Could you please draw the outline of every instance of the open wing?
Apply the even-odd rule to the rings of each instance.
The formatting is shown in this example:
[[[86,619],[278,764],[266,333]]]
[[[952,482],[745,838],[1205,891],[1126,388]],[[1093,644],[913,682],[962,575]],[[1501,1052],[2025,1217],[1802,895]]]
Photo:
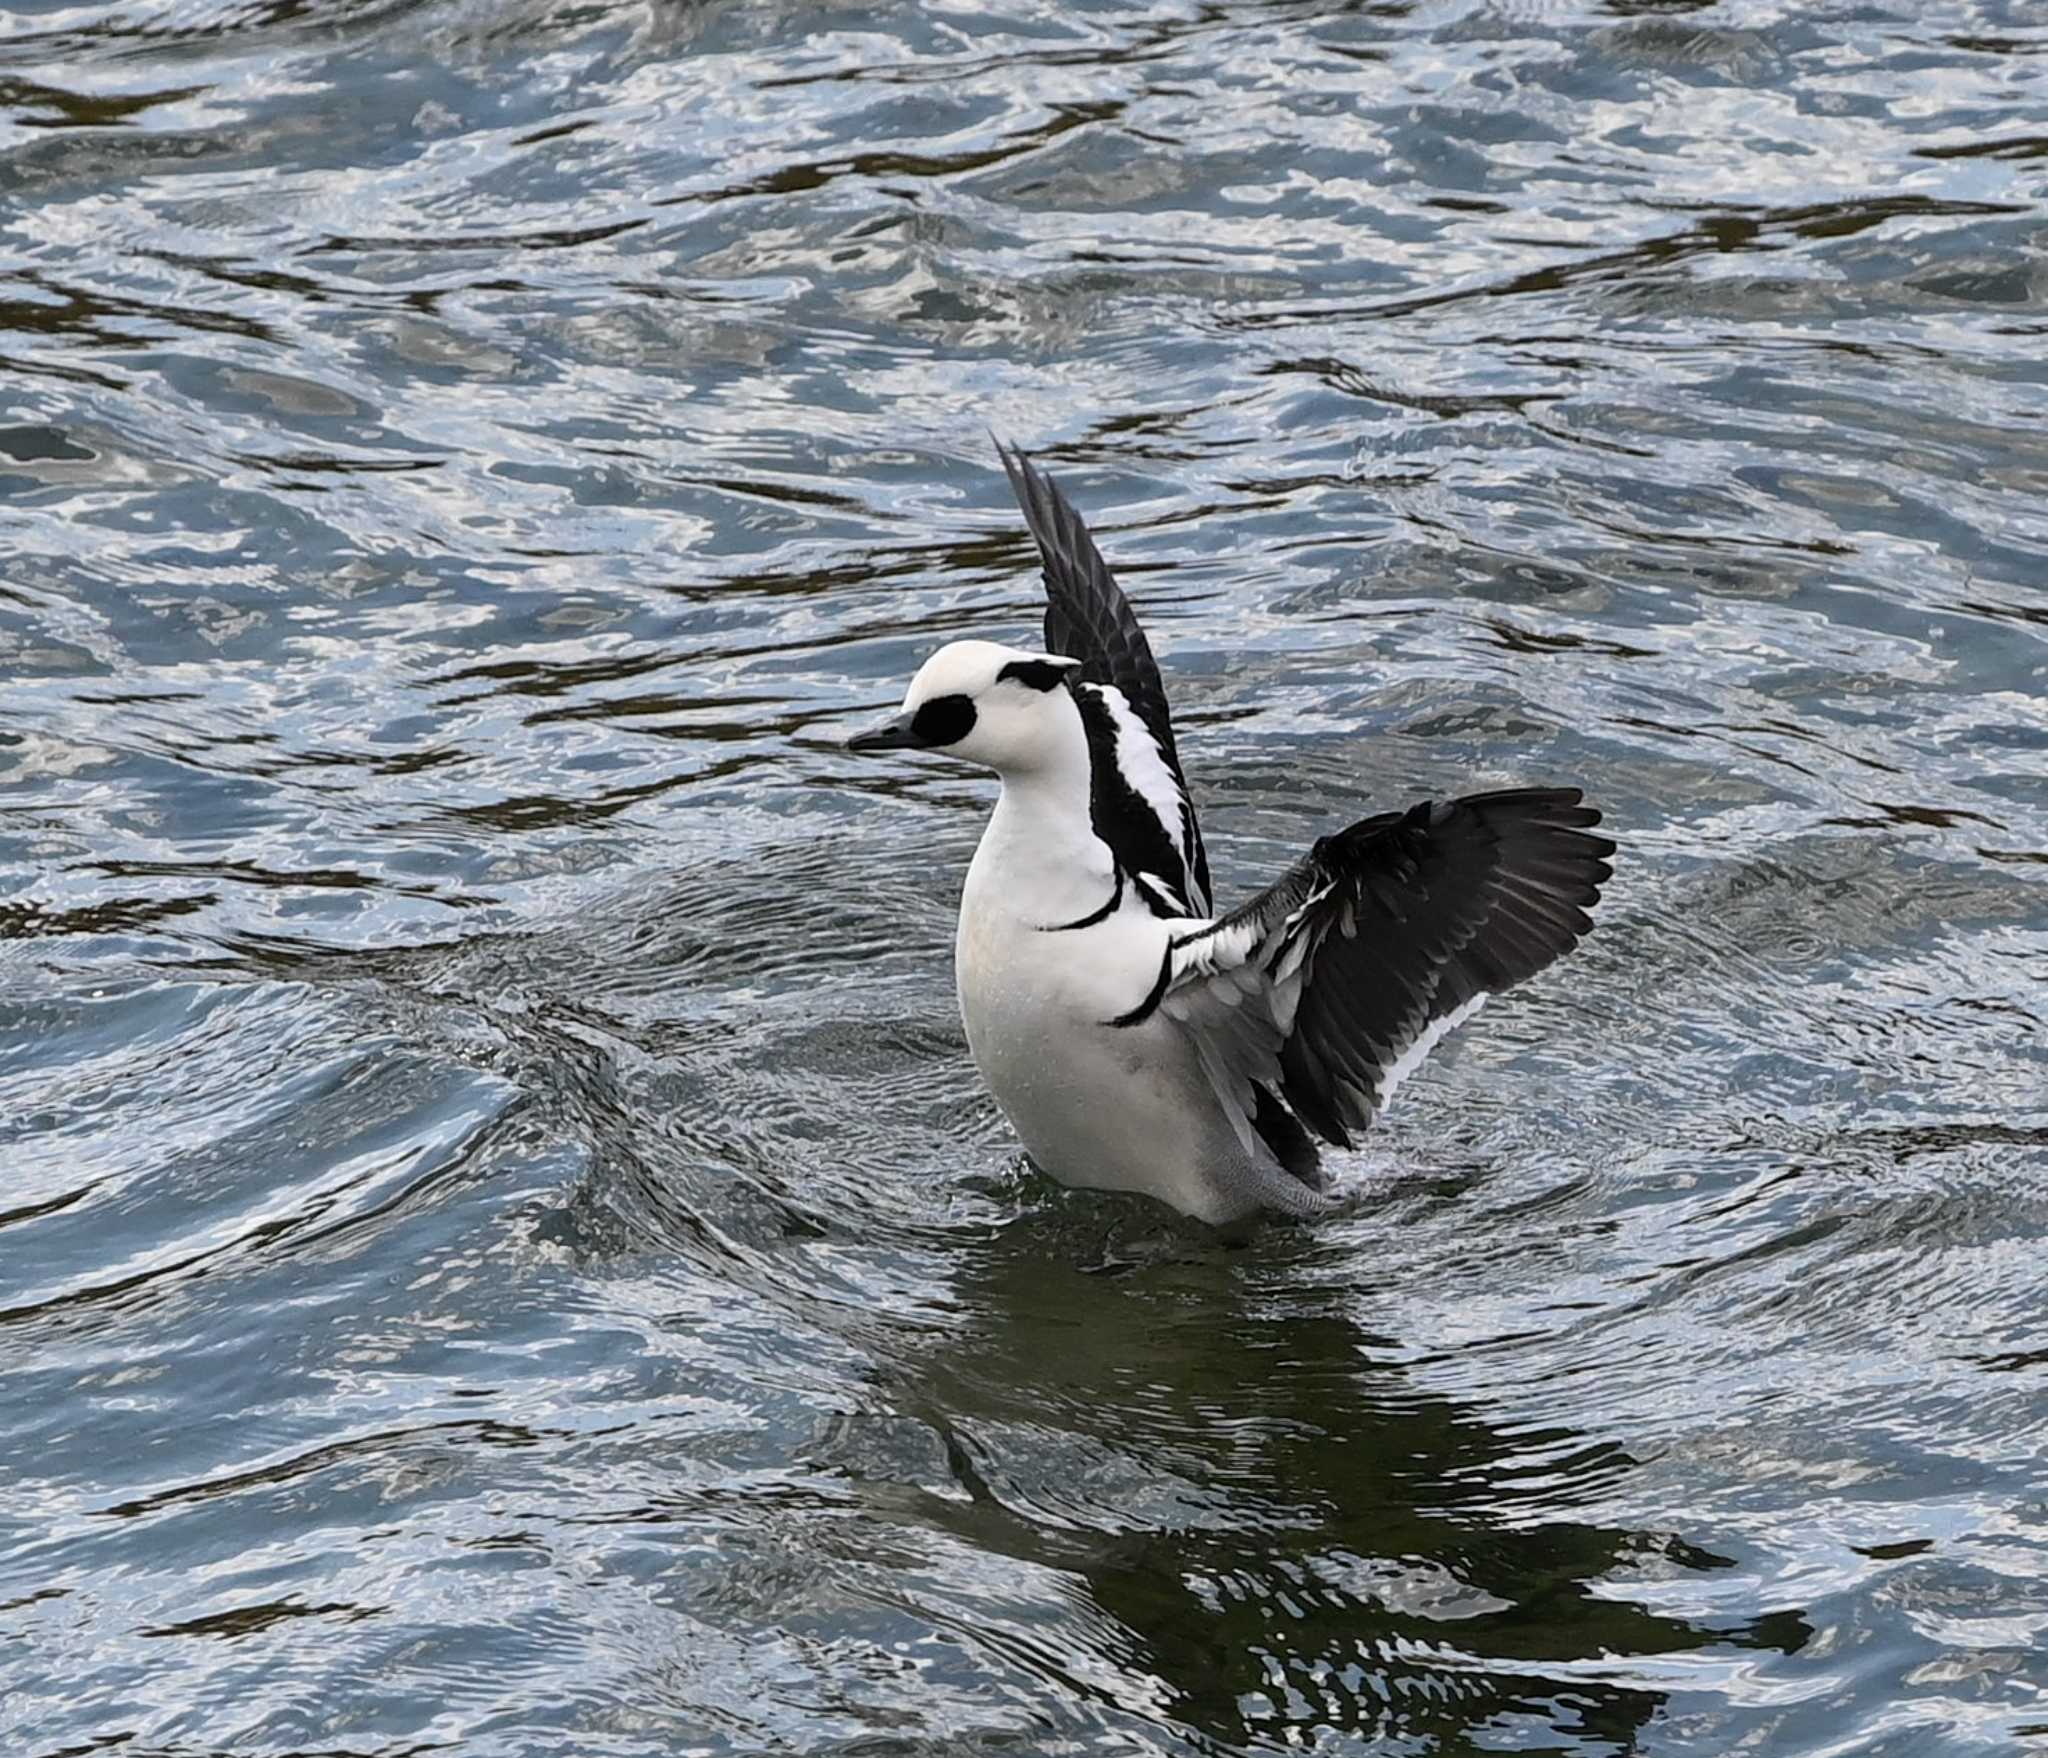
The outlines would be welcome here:
[[[1097,830],[1118,859],[1120,869],[1159,914],[1204,916],[1210,909],[1210,877],[1196,817],[1179,762],[1164,687],[1145,634],[1080,516],[1053,482],[1022,454],[998,442],[999,455],[1041,555],[1047,598],[1044,635],[1047,650],[1080,661],[1078,694],[1088,729],[1097,793],[1091,804]]]
[[[1372,1121],[1398,1082],[1441,1036],[1486,998],[1542,970],[1587,934],[1615,844],[1587,831],[1600,820],[1576,789],[1527,789],[1478,795],[1368,818],[1327,839],[1261,895],[1203,929],[1172,940],[1153,993],[1119,1024],[1135,1023],[1156,1008],[1186,1029],[1248,1148],[1256,1132],[1291,1166],[1289,1130],[1272,1116],[1274,1093],[1316,1135],[1343,1145]]]

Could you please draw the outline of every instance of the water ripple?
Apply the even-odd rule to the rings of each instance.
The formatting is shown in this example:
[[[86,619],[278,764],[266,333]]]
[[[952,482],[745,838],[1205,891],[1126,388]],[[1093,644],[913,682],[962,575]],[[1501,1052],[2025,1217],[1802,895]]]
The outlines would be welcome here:
[[[7,564],[0,582],[0,1284],[4,1726],[22,1751],[1117,1752],[2004,1752],[2042,1730],[2043,1006],[2044,327],[2039,22],[2006,0],[1858,13],[1735,4],[896,10],[180,0],[139,13],[62,7],[0,21]],[[1425,1071],[1345,1173],[1344,1213],[1231,1250],[1137,1202],[1061,1192],[1027,1167],[965,1058],[945,955],[987,788],[938,766],[850,764],[837,744],[946,635],[1034,629],[1033,559],[989,449],[991,427],[1043,455],[1086,507],[1163,651],[1223,891],[1258,882],[1332,821],[1420,794],[1547,778],[1583,780],[1624,843],[1598,935]]]

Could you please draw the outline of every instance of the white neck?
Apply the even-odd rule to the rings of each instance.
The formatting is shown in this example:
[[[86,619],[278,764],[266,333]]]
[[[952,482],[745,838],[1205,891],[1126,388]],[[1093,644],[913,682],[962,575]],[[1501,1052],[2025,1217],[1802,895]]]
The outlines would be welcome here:
[[[964,901],[1029,919],[1034,926],[1050,926],[1087,916],[1108,900],[1115,880],[1111,853],[1091,829],[1089,750],[1078,707],[1062,690],[1063,713],[1051,718],[1053,735],[1035,746],[1029,765],[1011,764],[1001,771],[1002,790],[971,867]]]

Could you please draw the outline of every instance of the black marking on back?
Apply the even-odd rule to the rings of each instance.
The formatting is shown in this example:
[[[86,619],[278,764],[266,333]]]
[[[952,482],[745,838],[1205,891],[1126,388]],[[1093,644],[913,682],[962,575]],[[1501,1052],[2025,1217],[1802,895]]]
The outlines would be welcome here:
[[[1015,680],[1036,691],[1049,692],[1060,684],[1072,668],[1051,660],[1039,659],[1013,660],[1002,666],[997,675],[998,681]]]
[[[1047,601],[1044,629],[1047,650],[1080,661],[1079,680],[1117,688],[1153,736],[1185,802],[1187,795],[1163,683],[1145,634],[1082,519],[1053,481],[1021,454],[998,443],[998,452],[1041,556]],[[1192,805],[1187,806],[1183,828],[1199,898],[1189,900],[1193,912],[1207,913],[1211,879]],[[1185,892],[1185,879],[1174,880],[1176,893]]]
[[[920,705],[913,716],[912,731],[922,746],[940,747],[958,742],[973,730],[977,716],[973,701],[964,694],[949,694],[933,698]]]
[[[1074,692],[1087,739],[1090,764],[1090,815],[1093,832],[1110,850],[1116,865],[1133,876],[1150,875],[1178,902],[1181,916],[1197,914],[1195,901],[1188,896],[1187,869],[1176,837],[1168,831],[1144,796],[1133,787],[1117,763],[1117,725],[1098,687],[1083,687]],[[1149,904],[1157,904],[1142,884],[1136,888]]]

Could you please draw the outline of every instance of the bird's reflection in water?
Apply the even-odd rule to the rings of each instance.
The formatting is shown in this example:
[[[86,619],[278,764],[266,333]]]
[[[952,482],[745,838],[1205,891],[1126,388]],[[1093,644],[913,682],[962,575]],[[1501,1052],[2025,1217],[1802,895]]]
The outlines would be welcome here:
[[[931,1502],[928,1516],[969,1547],[1085,1583],[1085,1606],[1046,1656],[1075,1685],[1089,1672],[1143,1682],[1154,1707],[1191,1732],[1230,1744],[1298,1743],[1312,1727],[1341,1731],[1389,1750],[1468,1751],[1472,1738],[1542,1728],[1544,1748],[1626,1749],[1664,1698],[1652,1685],[1626,1680],[1628,1658],[1730,1647],[1797,1649],[1810,1632],[1795,1614],[1713,1627],[1633,1605],[1612,1583],[1647,1566],[1660,1573],[1728,1565],[1677,1537],[1587,1523],[1558,1514],[1575,1478],[1610,1480],[1631,1462],[1557,1428],[1512,1440],[1451,1400],[1419,1390],[1354,1319],[1357,1291],[1324,1271],[1332,1247],[1307,1233],[1273,1228],[1236,1252],[1191,1235],[1118,1276],[1078,1268],[1073,1233],[1088,1205],[1071,1199],[994,1237],[962,1271],[960,1302],[981,1318],[961,1348],[902,1360],[896,1407],[940,1431],[965,1497]]]

